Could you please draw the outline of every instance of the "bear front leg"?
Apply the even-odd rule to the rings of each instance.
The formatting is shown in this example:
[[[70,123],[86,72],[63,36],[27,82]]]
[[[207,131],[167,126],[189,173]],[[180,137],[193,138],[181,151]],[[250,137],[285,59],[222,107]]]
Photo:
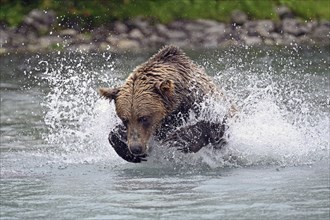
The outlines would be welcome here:
[[[200,121],[193,125],[181,128],[174,133],[170,135],[165,140],[165,142],[169,142],[176,146],[181,151],[185,153],[192,152],[197,152],[203,147],[211,143],[216,148],[221,148],[226,142],[224,138],[224,134],[227,128],[226,119],[221,123],[216,123],[205,121]]]
[[[109,134],[108,139],[110,143],[118,155],[125,160],[129,162],[138,163],[140,163],[142,161],[146,161],[145,156],[136,156],[131,153],[126,143],[127,143],[127,135],[126,128],[122,125],[117,125]]]

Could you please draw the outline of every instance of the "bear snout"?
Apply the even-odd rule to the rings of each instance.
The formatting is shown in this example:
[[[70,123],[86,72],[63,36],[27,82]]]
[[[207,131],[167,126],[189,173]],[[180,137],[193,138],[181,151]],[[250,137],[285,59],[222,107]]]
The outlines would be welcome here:
[[[142,155],[145,154],[143,146],[139,144],[131,144],[133,145],[129,146],[129,148],[132,154],[138,156],[138,155]]]

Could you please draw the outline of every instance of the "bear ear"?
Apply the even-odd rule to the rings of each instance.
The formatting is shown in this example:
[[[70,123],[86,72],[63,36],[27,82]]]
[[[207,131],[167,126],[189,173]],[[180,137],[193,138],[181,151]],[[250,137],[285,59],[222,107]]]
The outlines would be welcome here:
[[[118,94],[119,90],[118,88],[101,88],[100,87],[99,92],[101,96],[106,98],[110,100],[111,102],[111,100],[116,98]]]
[[[155,88],[158,94],[159,93],[161,95],[165,102],[169,103],[167,104],[172,104],[173,101],[174,85],[173,81],[166,79],[160,82],[156,82],[155,84]]]

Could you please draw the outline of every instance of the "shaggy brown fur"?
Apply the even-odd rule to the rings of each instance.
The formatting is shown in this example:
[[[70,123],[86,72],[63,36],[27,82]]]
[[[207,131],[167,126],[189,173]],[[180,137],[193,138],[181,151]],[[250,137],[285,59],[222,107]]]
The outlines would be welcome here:
[[[194,106],[202,101],[205,95],[214,93],[221,94],[211,79],[178,48],[174,46],[166,46],[156,54],[143,64],[135,68],[126,81],[120,88],[111,89],[101,88],[100,93],[102,96],[115,101],[116,111],[124,126],[118,125],[114,130],[110,132],[109,141],[120,156],[126,160],[132,162],[140,162],[147,155],[148,149],[148,142],[154,134],[160,140],[167,138],[172,140],[174,136],[168,136],[168,133],[179,125],[182,120],[178,118],[178,112],[185,117]],[[204,140],[200,143],[195,143],[188,147],[184,147],[183,151],[187,152],[192,151],[196,152],[202,147],[212,141],[208,134],[199,134],[204,136],[202,137],[197,137],[198,142],[201,138]],[[190,128],[190,130],[210,129],[211,123],[203,123]],[[223,136],[223,125],[212,125],[217,132]],[[183,129],[181,133],[185,132]]]

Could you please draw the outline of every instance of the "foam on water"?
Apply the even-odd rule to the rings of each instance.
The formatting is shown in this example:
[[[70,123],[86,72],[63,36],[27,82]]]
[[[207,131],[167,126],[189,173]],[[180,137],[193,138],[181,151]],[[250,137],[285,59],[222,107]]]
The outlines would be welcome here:
[[[318,88],[318,82],[327,80],[328,74],[318,75],[311,72],[302,71],[304,63],[300,57],[295,54],[294,59],[278,61],[277,56],[267,54],[261,57],[255,56],[255,61],[249,63],[241,59],[234,63],[229,53],[225,58],[220,55],[216,61],[207,61],[206,66],[215,75],[214,80],[226,90],[227,97],[238,105],[238,119],[230,122],[229,137],[229,144],[223,150],[214,150],[209,146],[194,154],[183,154],[172,148],[166,148],[158,143],[154,143],[155,147],[148,160],[147,164],[172,163],[179,165],[206,165],[210,167],[261,165],[295,165],[312,163],[329,157],[329,124],[328,83],[323,83],[324,88]],[[44,120],[48,130],[43,139],[54,148],[47,149],[47,154],[57,160],[67,163],[76,163],[102,161],[118,164],[125,163],[122,159],[118,157],[108,142],[107,137],[110,130],[119,120],[115,113],[114,104],[100,98],[97,92],[98,86],[112,86],[122,83],[122,74],[116,68],[117,61],[110,56],[102,56],[105,62],[96,68],[92,69],[87,55],[82,54],[73,56],[60,56],[51,62],[44,60],[38,63],[44,70],[42,77],[47,82],[49,89],[43,103],[45,110]],[[225,111],[221,103],[213,103],[214,108],[207,114],[202,115],[209,121],[223,116]],[[225,65],[222,71],[216,68],[220,65]]]
[[[55,61],[39,61],[40,69],[44,70],[40,77],[47,82],[49,89],[43,103],[45,110],[44,121],[49,131],[44,134],[44,139],[49,145],[54,146],[51,151],[47,151],[55,158],[69,163],[84,162],[89,162],[102,159],[105,155],[110,156],[109,147],[105,147],[107,142],[105,136],[111,125],[111,121],[115,121],[116,117],[110,117],[115,113],[108,108],[106,112],[102,110],[98,103],[103,102],[105,107],[105,100],[100,100],[97,91],[98,85],[114,84],[117,79],[116,71],[114,69],[114,64],[111,60],[111,55],[104,55],[101,57],[83,54],[69,54],[56,57]],[[100,64],[93,70],[95,59],[104,59],[105,62]],[[98,112],[103,112],[105,113],[96,120],[98,116]],[[102,123],[104,121],[110,124]]]

